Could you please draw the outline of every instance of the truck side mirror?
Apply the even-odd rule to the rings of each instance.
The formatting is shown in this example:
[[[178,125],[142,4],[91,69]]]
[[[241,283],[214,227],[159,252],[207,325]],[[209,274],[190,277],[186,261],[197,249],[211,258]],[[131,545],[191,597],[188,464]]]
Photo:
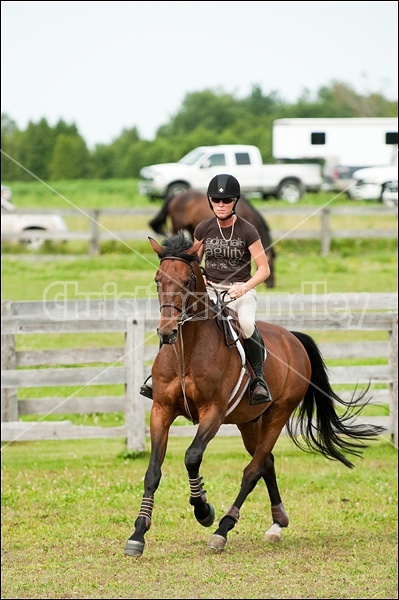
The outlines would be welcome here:
[[[208,157],[208,159],[204,160],[204,161],[201,166],[201,169],[209,168],[211,166],[211,162]]]

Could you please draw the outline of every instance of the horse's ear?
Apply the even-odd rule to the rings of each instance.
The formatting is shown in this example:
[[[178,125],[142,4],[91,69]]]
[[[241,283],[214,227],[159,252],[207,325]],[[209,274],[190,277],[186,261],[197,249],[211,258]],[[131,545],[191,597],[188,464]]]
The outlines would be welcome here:
[[[203,239],[199,241],[195,242],[189,250],[187,250],[187,253],[191,255],[198,253],[199,249],[200,249],[203,243]]]
[[[148,237],[148,238],[153,249],[158,255],[162,252],[163,248],[156,240],[150,237]]]

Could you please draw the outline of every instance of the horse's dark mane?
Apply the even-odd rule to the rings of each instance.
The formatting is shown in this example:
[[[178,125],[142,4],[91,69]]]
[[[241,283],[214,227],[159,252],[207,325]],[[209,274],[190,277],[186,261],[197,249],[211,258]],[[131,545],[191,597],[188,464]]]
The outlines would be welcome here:
[[[193,246],[193,242],[185,237],[183,232],[179,231],[177,235],[171,238],[165,239],[162,243],[164,250],[160,251],[159,257],[161,260],[167,257],[172,257],[181,258],[188,261],[195,261],[200,262],[199,256],[196,254],[188,254],[187,251],[189,249]]]

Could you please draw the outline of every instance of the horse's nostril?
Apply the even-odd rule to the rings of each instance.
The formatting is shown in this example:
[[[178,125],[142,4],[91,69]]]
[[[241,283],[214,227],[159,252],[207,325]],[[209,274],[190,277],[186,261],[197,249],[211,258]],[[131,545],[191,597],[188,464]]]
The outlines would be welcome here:
[[[159,329],[157,329],[157,333],[162,343],[163,344],[172,345],[176,343],[177,339],[178,332],[176,328],[170,332],[164,334],[160,333]]]

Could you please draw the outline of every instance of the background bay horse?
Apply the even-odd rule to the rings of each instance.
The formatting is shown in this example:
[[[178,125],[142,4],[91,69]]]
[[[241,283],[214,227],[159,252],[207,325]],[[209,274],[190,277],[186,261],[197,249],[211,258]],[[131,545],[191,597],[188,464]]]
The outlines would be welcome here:
[[[161,469],[166,453],[169,429],[179,414],[198,424],[196,435],[186,451],[185,460],[190,490],[190,501],[197,521],[204,527],[211,527],[215,519],[215,510],[207,500],[200,469],[205,450],[223,423],[236,424],[241,434],[244,446],[252,458],[244,470],[239,491],[231,506],[223,516],[208,543],[208,547],[217,551],[224,550],[228,533],[237,523],[241,507],[260,479],[265,482],[271,502],[272,525],[266,533],[266,540],[273,542],[280,539],[281,529],[289,523],[278,489],[272,451],[285,425],[293,442],[306,451],[318,451],[327,458],[340,461],[348,467],[354,467],[345,454],[359,455],[366,441],[381,433],[384,428],[350,422],[361,409],[359,401],[364,398],[367,388],[356,398],[346,401],[338,397],[331,388],[323,359],[314,340],[304,333],[290,331],[278,325],[258,321],[257,325],[268,351],[264,372],[273,399],[272,403],[250,406],[248,394],[248,374],[237,344],[227,344],[225,334],[216,317],[222,308],[210,300],[203,280],[198,254],[201,242],[194,244],[181,233],[159,244],[151,238],[149,242],[161,261],[155,277],[160,307],[159,336],[162,344],[152,367],[153,399],[150,424],[151,453],[144,481],[144,492],[134,531],[126,543],[125,554],[140,557],[144,550],[146,532],[150,529],[155,494],[161,479]],[[341,417],[335,412],[334,401],[346,407]],[[295,410],[296,424],[290,420]]]
[[[194,189],[189,189],[166,200],[158,213],[149,223],[150,227],[157,233],[161,235],[167,235],[166,225],[169,218],[171,226],[171,232],[174,236],[180,231],[184,230],[188,232],[193,240],[194,228],[203,220],[212,217],[214,214],[211,209],[206,195]],[[241,197],[236,207],[237,214],[248,221],[255,226],[259,234],[269,263],[270,271],[270,275],[265,283],[266,287],[271,288],[275,287],[275,270],[274,263],[276,259],[276,252],[274,248],[269,227],[263,217],[243,195]]]

